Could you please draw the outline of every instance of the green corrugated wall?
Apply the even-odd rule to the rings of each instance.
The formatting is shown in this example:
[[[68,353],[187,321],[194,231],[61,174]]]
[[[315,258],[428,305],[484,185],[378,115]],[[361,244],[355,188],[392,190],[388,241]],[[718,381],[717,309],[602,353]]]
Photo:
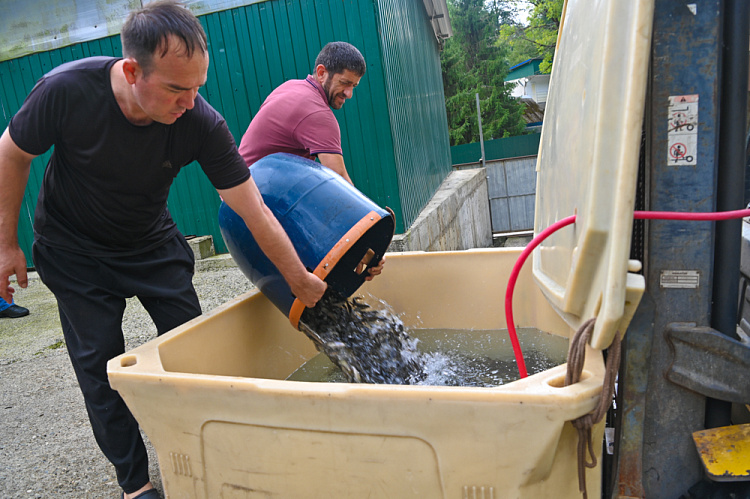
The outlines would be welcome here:
[[[406,224],[397,226],[398,233],[411,224],[451,170],[450,149],[440,62],[437,42],[421,1],[387,0],[378,0],[383,64],[386,82],[388,105],[392,135],[394,158],[401,203],[401,213]]]
[[[351,100],[335,113],[341,126],[344,158],[355,185],[378,204],[392,208],[397,216],[397,232],[402,232],[411,224],[450,170],[450,156],[438,48],[422,3],[418,0],[272,0],[199,17],[208,35],[211,62],[207,82],[201,93],[225,118],[237,142],[266,96],[277,86],[288,79],[303,78],[311,72],[315,56],[326,42],[343,39],[358,47],[367,61],[367,71]],[[61,63],[93,55],[121,55],[119,36],[114,36],[45,52],[37,53],[0,63],[0,109],[4,128],[38,78]],[[175,180],[169,199],[169,211],[184,234],[213,235],[218,253],[226,251],[218,226],[216,214],[220,199],[197,165],[187,166]],[[21,212],[18,238],[30,264],[33,213],[45,165],[49,157],[48,153],[34,160]]]
[[[55,67],[63,63],[89,56],[120,54],[121,50],[119,37],[109,37],[81,44],[77,44],[46,52],[41,52],[11,60],[0,62],[0,125],[4,131],[11,118],[20,107],[27,94],[33,87],[37,79]],[[32,267],[31,252],[31,245],[33,241],[33,218],[37,198],[46,164],[51,154],[51,150],[33,161],[19,216],[19,243],[27,258],[28,265]]]

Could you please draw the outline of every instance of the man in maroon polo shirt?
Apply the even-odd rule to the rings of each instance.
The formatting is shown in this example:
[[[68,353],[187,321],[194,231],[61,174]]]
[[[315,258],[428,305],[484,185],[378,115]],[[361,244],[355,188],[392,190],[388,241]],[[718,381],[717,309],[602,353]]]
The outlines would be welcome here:
[[[340,127],[331,109],[340,109],[351,96],[366,70],[365,60],[357,48],[347,42],[331,42],[324,46],[316,58],[314,73],[303,80],[290,80],[280,85],[268,96],[251,122],[241,141],[239,152],[249,166],[269,154],[280,152],[290,153],[313,160],[317,158],[322,165],[337,173],[352,185],[352,181],[347,172],[342,153]],[[384,259],[376,266],[369,269],[368,281],[381,273],[384,265]]]
[[[346,100],[352,97],[354,89],[358,84],[366,69],[365,60],[357,48],[347,42],[331,42],[324,47],[316,58],[314,73],[303,80],[290,80],[277,87],[267,98],[250,124],[242,139],[239,150],[248,165],[272,153],[285,152],[312,159],[318,158],[319,162],[352,183],[345,166],[342,153],[340,127],[331,109],[340,109]]]

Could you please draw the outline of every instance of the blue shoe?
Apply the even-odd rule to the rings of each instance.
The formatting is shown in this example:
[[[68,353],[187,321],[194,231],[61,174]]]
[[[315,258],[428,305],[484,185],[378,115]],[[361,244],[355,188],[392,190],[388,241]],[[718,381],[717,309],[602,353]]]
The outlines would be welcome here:
[[[29,315],[29,310],[23,307],[14,304],[2,311],[0,311],[0,318],[17,318]]]

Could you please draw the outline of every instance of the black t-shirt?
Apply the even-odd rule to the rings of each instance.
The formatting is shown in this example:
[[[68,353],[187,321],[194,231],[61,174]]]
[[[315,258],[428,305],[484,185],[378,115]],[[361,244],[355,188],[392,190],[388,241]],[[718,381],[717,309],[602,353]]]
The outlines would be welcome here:
[[[94,256],[133,255],[155,248],[176,234],[177,228],[167,209],[168,192],[173,180],[183,166],[197,160],[216,189],[231,188],[249,179],[249,171],[223,118],[198,94],[193,109],[186,111],[172,126],[155,122],[146,126],[136,126],[126,119],[115,98],[110,81],[110,68],[119,59],[107,57],[93,57],[61,65],[41,78],[9,125],[9,133],[16,144],[27,153],[38,155],[55,146],[46,170],[37,203],[34,226],[35,238],[48,245]]]

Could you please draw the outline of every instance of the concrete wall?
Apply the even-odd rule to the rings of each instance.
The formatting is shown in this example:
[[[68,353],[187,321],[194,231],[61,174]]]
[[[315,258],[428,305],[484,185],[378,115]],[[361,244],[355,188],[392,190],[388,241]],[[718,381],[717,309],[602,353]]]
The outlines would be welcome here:
[[[489,198],[493,232],[505,232],[531,230],[534,226],[534,219],[536,187],[536,156],[511,158],[486,162]]]
[[[426,251],[459,250],[482,247],[491,247],[493,243],[486,172],[484,168],[466,170],[456,170],[451,172],[408,230],[402,234],[396,234],[388,251],[413,251],[422,250]]]

